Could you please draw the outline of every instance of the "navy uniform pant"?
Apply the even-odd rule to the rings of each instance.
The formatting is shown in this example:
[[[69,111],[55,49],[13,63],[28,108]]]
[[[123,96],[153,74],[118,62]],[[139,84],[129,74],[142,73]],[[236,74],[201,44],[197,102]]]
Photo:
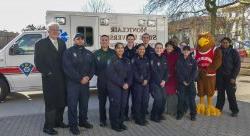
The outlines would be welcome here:
[[[165,88],[160,87],[160,86],[155,84],[151,84],[150,87],[151,89],[151,93],[154,99],[153,105],[151,113],[151,117],[154,118],[160,118],[160,117],[164,112],[165,111],[166,97]]]
[[[133,107],[133,105],[134,101],[133,103],[134,99],[133,97],[134,97],[132,89],[133,88],[129,89],[128,93],[127,102],[125,110],[125,116],[128,117],[129,115],[129,106],[130,108],[129,103],[130,97],[131,99],[132,104],[131,107],[131,114],[132,116],[134,112]]]
[[[185,111],[186,113],[187,104],[190,110],[190,115],[196,115],[196,104],[195,99],[196,95],[196,91],[194,83],[191,83],[187,86],[186,87],[183,83],[179,83],[178,86],[177,91],[178,97],[177,114],[179,114],[183,115]]]
[[[125,110],[127,102],[128,91],[121,89],[117,89],[113,88],[108,90],[109,96],[110,106],[109,111],[109,115],[111,126],[114,127],[119,128],[121,124],[122,124],[125,119]]]
[[[77,107],[79,104],[79,123],[83,123],[83,122],[87,121],[88,104],[90,92],[89,91],[89,85],[83,85],[77,84],[70,82],[68,82],[67,91],[68,97],[67,95],[68,107],[68,114],[69,126],[72,127],[77,126],[78,124],[77,111]]]
[[[133,105],[134,111],[134,119],[138,121],[141,121],[146,120],[146,114],[149,101],[149,86],[147,85],[148,86],[143,86],[140,84],[135,84],[133,88],[134,100],[134,107]]]
[[[108,96],[108,92],[107,83],[106,81],[98,80],[97,86],[98,90],[99,107],[100,122],[106,122],[107,119],[106,106]]]

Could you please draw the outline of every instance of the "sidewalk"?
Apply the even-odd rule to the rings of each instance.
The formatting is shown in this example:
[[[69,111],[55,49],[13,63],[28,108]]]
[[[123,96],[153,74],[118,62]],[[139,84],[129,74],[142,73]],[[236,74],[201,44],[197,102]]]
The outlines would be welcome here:
[[[110,129],[110,124],[107,128],[103,128],[99,126],[99,120],[98,103],[97,96],[91,96],[89,113],[89,121],[95,125],[93,129],[89,130],[82,128],[80,129],[81,135],[88,136],[249,136],[250,134],[250,83],[244,81],[249,80],[249,77],[239,77],[237,96],[240,112],[238,118],[233,118],[230,116],[230,112],[228,108],[228,103],[227,100],[222,116],[216,117],[198,116],[197,121],[193,122],[189,119],[188,113],[182,120],[178,121],[174,117],[166,116],[167,120],[163,121],[160,123],[155,123],[150,121],[149,125],[144,127],[136,125],[133,121],[125,122],[128,127],[127,131],[120,132],[116,132]],[[20,100],[10,100],[5,103],[0,103],[0,136],[41,136],[45,135],[42,131],[44,120],[44,116],[43,111],[44,107],[42,99],[42,96],[35,95],[35,97],[30,97],[34,101],[28,99],[23,101],[24,98],[20,98]],[[71,135],[68,129],[57,129],[59,133],[59,136],[67,136]],[[65,121],[67,124],[67,112],[65,112]],[[31,110],[26,112],[25,110]]]
[[[120,133],[114,131],[109,128],[103,128],[99,127],[98,114],[98,110],[91,110],[89,113],[89,119],[94,125],[94,129],[89,130],[81,128],[81,135],[88,136],[151,136],[249,136],[250,130],[250,104],[243,102],[239,102],[240,113],[238,117],[234,118],[230,117],[230,113],[227,109],[222,116],[218,117],[208,117],[198,116],[197,121],[193,122],[190,121],[187,114],[182,120],[178,121],[172,117],[167,116],[167,120],[160,123],[155,123],[150,121],[149,125],[144,127],[134,124],[134,122],[128,122],[124,123],[128,126],[128,131],[124,131]],[[33,114],[35,115],[14,116],[12,117],[0,118],[0,136],[41,136],[45,135],[42,131],[44,119],[44,114]],[[67,136],[71,135],[68,129],[57,129],[60,136]],[[226,104],[225,108],[228,109]],[[67,118],[65,115],[65,121]]]

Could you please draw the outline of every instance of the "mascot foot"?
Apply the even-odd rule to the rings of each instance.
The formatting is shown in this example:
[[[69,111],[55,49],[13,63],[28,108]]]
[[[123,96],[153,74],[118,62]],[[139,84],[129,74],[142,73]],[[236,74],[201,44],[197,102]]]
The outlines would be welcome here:
[[[204,104],[198,104],[197,107],[197,113],[200,114],[205,115],[205,109],[206,111],[205,106]]]
[[[221,115],[221,111],[213,106],[209,105],[206,109],[206,115],[209,116],[220,116]]]

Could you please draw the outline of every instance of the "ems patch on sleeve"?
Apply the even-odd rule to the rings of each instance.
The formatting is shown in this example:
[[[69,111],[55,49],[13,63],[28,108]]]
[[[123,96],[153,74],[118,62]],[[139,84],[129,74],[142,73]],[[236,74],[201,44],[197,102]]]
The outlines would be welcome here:
[[[25,74],[28,78],[29,75],[32,71],[34,67],[34,65],[30,63],[22,63],[19,67],[19,68],[23,74]]]

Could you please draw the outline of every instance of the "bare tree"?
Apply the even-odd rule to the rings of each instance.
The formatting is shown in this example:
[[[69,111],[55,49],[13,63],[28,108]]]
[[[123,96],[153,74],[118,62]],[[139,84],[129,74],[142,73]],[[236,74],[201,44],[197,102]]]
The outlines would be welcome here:
[[[110,13],[111,11],[111,7],[108,3],[107,0],[88,0],[86,4],[84,9],[83,10],[85,11],[99,13]]]
[[[226,7],[234,4],[240,1],[238,0],[149,0],[146,6],[148,12],[151,13],[151,12],[160,8],[162,9],[166,9],[166,11],[170,17],[170,18],[177,17],[196,16],[199,15],[209,14],[211,18],[210,32],[214,35],[215,34],[216,26],[217,13],[218,9]]]

